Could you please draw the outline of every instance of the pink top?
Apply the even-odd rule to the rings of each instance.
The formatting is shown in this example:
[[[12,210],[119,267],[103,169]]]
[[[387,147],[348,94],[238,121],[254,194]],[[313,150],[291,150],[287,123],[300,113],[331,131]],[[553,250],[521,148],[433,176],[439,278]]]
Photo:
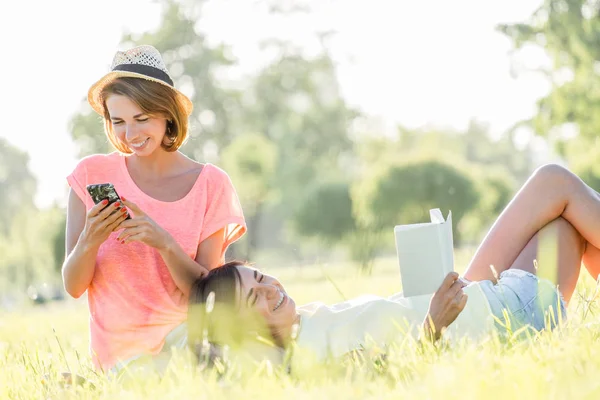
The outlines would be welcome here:
[[[97,367],[107,371],[118,362],[140,354],[155,354],[161,351],[167,334],[186,319],[188,299],[176,286],[160,254],[153,248],[139,242],[121,244],[115,240],[119,232],[113,232],[99,249],[93,278],[87,290],[90,313],[90,343],[93,361]],[[140,190],[130,176],[125,163],[126,157],[116,152],[108,155],[92,155],[81,160],[67,180],[69,184],[89,210],[94,204],[86,189],[86,185],[109,182],[114,184],[117,193],[136,204],[154,221],[171,234],[189,256],[195,260],[198,246],[205,238],[225,227],[226,238],[222,251],[244,234],[246,228],[242,210],[235,190],[227,174],[214,165],[206,164],[203,168],[190,192],[182,199],[171,202],[160,201],[150,197]]]

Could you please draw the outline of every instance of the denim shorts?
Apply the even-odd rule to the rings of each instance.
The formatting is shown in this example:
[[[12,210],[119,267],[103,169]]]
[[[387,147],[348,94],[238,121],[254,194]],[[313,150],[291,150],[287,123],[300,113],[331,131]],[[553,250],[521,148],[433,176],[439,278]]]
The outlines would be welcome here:
[[[528,329],[521,329],[527,326],[538,331],[548,328],[552,329],[566,318],[566,309],[564,300],[557,287],[548,280],[540,279],[530,272],[518,269],[510,269],[501,273],[496,284],[490,281],[481,281],[480,286],[488,301],[498,329],[501,333],[514,332],[520,330],[524,331]]]

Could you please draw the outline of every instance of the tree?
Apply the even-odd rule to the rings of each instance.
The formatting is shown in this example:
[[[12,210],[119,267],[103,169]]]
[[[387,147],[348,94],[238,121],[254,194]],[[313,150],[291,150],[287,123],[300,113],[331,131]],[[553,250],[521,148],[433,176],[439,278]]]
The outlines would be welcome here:
[[[259,238],[259,226],[263,208],[266,202],[273,198],[277,191],[274,180],[278,164],[278,151],[274,144],[263,135],[255,134],[247,134],[238,137],[222,151],[222,165],[228,172],[237,190],[247,220],[248,232],[246,258],[250,259],[258,244]]]
[[[363,178],[355,184],[352,190],[352,197],[354,201],[354,212],[361,226],[369,227],[371,231],[391,230],[394,225],[416,223],[428,220],[430,209],[439,208],[446,214],[448,210],[452,211],[454,225],[453,230],[455,244],[460,244],[460,224],[463,216],[476,207],[480,196],[472,179],[466,174],[452,166],[436,160],[426,160],[399,162],[391,165],[379,167],[374,173]]]
[[[348,136],[349,125],[358,114],[347,106],[340,93],[333,61],[327,52],[312,58],[306,58],[284,43],[273,44],[280,53],[280,57],[262,71],[256,78],[244,98],[244,107],[247,111],[245,123],[254,131],[263,133],[279,148],[279,166],[276,178],[277,184],[281,189],[281,203],[287,211],[282,212],[287,217],[292,215],[300,204],[303,190],[317,180],[338,179],[345,173],[340,167],[340,157],[352,151],[352,143]]]
[[[475,185],[477,193],[479,193],[479,200],[477,206],[467,213],[463,219],[461,225],[461,234],[464,241],[479,242],[483,233],[487,231],[510,201],[515,192],[516,186],[515,178],[511,176],[504,166],[498,164],[484,169],[472,168],[470,174]]]
[[[61,273],[63,262],[64,264],[66,253],[66,213],[58,208],[54,207],[55,212],[57,213],[55,227],[54,231],[51,236],[52,251],[54,263],[54,268],[57,273]]]
[[[58,228],[63,222],[63,212],[56,208],[41,211],[32,206],[21,206],[11,222],[10,233],[2,240],[7,245],[0,262],[0,271],[4,272],[0,275],[5,279],[15,288],[23,290],[37,281],[52,279],[56,277],[55,257],[52,238]]]
[[[36,190],[37,182],[27,166],[29,158],[27,154],[10,145],[6,139],[0,137],[0,236],[5,236],[9,234],[13,218],[22,207],[34,207],[33,200]]]
[[[600,105],[600,2],[593,0],[544,0],[541,6],[525,21],[520,23],[499,25],[499,30],[511,38],[516,50],[529,46],[542,47],[551,60],[550,68],[540,71],[552,85],[549,94],[538,101],[537,113],[531,121],[527,121],[538,133],[551,141],[560,155],[566,158],[575,172],[579,174],[583,180],[595,189],[600,191],[600,171],[596,165],[600,147],[597,137],[600,126],[600,116],[596,111]]]
[[[308,190],[303,199],[302,204],[294,216],[294,226],[299,234],[308,237],[318,237],[329,245],[333,245],[342,241],[347,235],[353,231],[356,227],[352,211],[352,200],[350,196],[349,184],[344,182],[337,182],[333,183],[323,182],[318,182],[312,189]]]
[[[301,236],[318,238],[330,247],[341,244],[345,246],[351,259],[356,263],[363,272],[370,273],[378,250],[382,247],[382,233],[380,229],[370,229],[357,223],[353,210],[353,202],[350,193],[350,185],[346,182],[318,182],[305,194],[302,204],[294,216],[294,227]]]
[[[600,3],[594,0],[545,0],[542,4],[525,22],[499,25],[498,29],[512,39],[514,46],[518,50],[528,46],[542,47],[552,62],[550,69],[539,71],[553,84],[550,93],[538,102],[538,112],[531,122],[537,133],[551,138],[557,129],[571,123],[582,138],[596,138],[600,124],[600,115],[595,111],[600,104],[600,77],[599,73],[600,57]],[[565,139],[555,138],[559,143]]]

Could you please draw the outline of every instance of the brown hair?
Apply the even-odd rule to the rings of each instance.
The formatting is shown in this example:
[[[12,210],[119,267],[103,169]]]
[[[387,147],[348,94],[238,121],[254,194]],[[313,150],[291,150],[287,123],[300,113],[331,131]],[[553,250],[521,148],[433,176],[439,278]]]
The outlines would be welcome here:
[[[106,100],[110,94],[124,95],[137,104],[144,113],[152,117],[163,117],[167,119],[167,129],[165,133],[169,143],[162,143],[161,147],[170,152],[178,150],[185,141],[188,134],[188,118],[183,105],[179,100],[175,91],[164,85],[145,79],[129,77],[123,77],[115,80],[104,87],[100,95],[104,111],[104,129],[111,144],[120,152],[126,154],[131,154],[132,150],[124,144],[116,137],[106,104]]]
[[[247,266],[248,264],[238,261],[232,261],[210,271],[208,275],[195,281],[190,292],[188,314],[188,343],[193,351],[197,351],[199,346],[206,340],[216,346],[230,346],[237,347],[244,346],[259,337],[269,340],[274,340],[264,319],[256,313],[249,310],[241,310],[239,296],[241,284],[241,277],[237,266]]]

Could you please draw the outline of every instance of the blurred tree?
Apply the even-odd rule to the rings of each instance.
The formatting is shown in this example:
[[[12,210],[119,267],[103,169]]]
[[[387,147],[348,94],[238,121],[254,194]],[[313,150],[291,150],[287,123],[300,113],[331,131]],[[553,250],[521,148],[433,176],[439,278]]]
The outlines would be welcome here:
[[[380,166],[373,173],[362,178],[351,188],[355,214],[360,225],[372,231],[383,230],[390,230],[394,225],[416,223],[429,220],[429,209],[440,208],[445,216],[450,209],[453,216],[453,230],[455,245],[459,245],[461,240],[460,231],[461,221],[464,215],[476,207],[480,197],[475,184],[469,175],[448,164],[434,160],[423,159],[395,163],[390,166]]]
[[[62,269],[62,266],[65,260],[66,252],[66,212],[55,206],[54,208],[54,212],[56,216],[56,220],[54,232],[51,235],[52,255],[53,253],[54,267],[55,271],[60,274]]]
[[[564,142],[572,140],[573,136],[579,135],[588,144],[596,139],[600,125],[600,114],[595,112],[600,103],[600,2],[593,0],[544,0],[540,6],[525,22],[499,25],[498,29],[512,39],[516,50],[532,46],[543,48],[551,61],[551,68],[539,70],[548,79],[552,86],[550,93],[538,101],[538,113],[530,122],[537,133],[549,138],[556,143],[559,151],[565,156]]]
[[[263,208],[266,202],[273,200],[278,191],[274,183],[274,178],[277,170],[278,156],[277,147],[265,136],[257,134],[247,134],[238,137],[222,151],[222,165],[230,176],[236,188],[242,204],[247,222],[248,230],[246,241],[246,259],[250,259],[259,242],[259,227]]]
[[[7,236],[10,232],[13,218],[21,208],[32,207],[37,184],[35,179],[28,167],[29,158],[27,154],[10,145],[5,138],[0,138],[0,236]]]
[[[362,272],[369,274],[372,272],[373,265],[379,251],[390,241],[385,239],[393,238],[393,234],[389,234],[391,230],[372,229],[368,227],[358,226],[355,230],[350,233],[345,240],[351,260],[357,264]]]
[[[530,174],[533,167],[532,152],[528,145],[523,148],[518,148],[515,142],[516,131],[513,127],[505,133],[496,138],[492,138],[488,125],[475,120],[471,120],[465,132],[461,132],[456,139],[459,141],[460,152],[466,161],[472,164],[481,165],[486,165],[485,170],[480,172],[490,171],[492,180],[504,174],[493,169],[497,168],[503,168],[506,175],[501,179],[506,179],[505,183],[509,183],[513,178],[519,181],[524,181]]]
[[[344,182],[329,183],[325,182],[319,182],[305,194],[301,205],[294,217],[294,225],[298,234],[309,237],[314,236],[319,238],[329,245],[334,245],[340,242],[350,233],[356,228],[352,211],[352,201],[350,195],[349,185]]]
[[[467,241],[477,241],[507,204],[517,188],[517,184],[523,182],[529,175],[533,164],[530,146],[519,148],[515,145],[513,129],[498,138],[492,138],[486,125],[476,121],[472,121],[464,132],[447,130],[399,128],[397,137],[393,138],[381,136],[365,137],[357,144],[357,152],[363,164],[369,166],[385,165],[413,160],[436,159],[457,167],[472,180],[479,195],[479,201],[476,207],[466,214],[460,229],[460,236]],[[437,206],[446,207],[446,201]]]
[[[461,223],[461,234],[464,242],[469,241],[475,243],[479,243],[482,234],[488,230],[509,202],[514,194],[516,189],[515,179],[510,174],[504,166],[499,164],[483,168],[471,168],[469,175],[471,176],[474,183],[479,194],[479,201],[476,207],[466,214]]]
[[[465,168],[470,168],[474,165],[485,166],[503,166],[508,174],[519,181],[524,181],[529,175],[533,165],[531,150],[528,145],[521,149],[516,146],[514,138],[515,132],[512,130],[494,139],[489,130],[489,126],[476,120],[472,120],[465,131],[456,131],[448,129],[425,128],[411,129],[399,125],[396,137],[380,136],[374,135],[364,136],[356,143],[356,151],[362,162],[368,165],[384,162],[396,162],[400,160],[417,156],[426,156],[432,158],[443,158],[454,163],[471,164]]]
[[[251,127],[252,131],[264,133],[279,149],[279,165],[276,177],[276,184],[282,190],[279,211],[284,219],[291,218],[301,203],[303,191],[315,181],[341,178],[346,173],[341,167],[341,158],[352,152],[352,143],[348,135],[349,124],[359,114],[347,106],[340,92],[333,61],[325,49],[320,55],[310,58],[303,56],[290,44],[273,41],[265,45],[274,47],[280,56],[260,73],[244,95],[243,102],[246,112],[245,125]]]
[[[23,206],[16,213],[11,224],[9,233],[4,240],[7,250],[0,261],[0,269],[3,278],[11,284],[13,289],[25,290],[31,284],[37,282],[57,279],[55,260],[52,238],[59,226],[64,229],[63,211],[57,208],[53,208],[41,211],[32,206]]]
[[[103,128],[103,119],[91,109],[86,99],[84,104],[82,103],[80,112],[74,115],[69,122],[69,130],[73,139],[77,146],[80,157],[97,153],[107,153],[114,151],[105,134]]]
[[[373,262],[378,252],[382,247],[382,237],[390,232],[383,233],[381,229],[373,229],[357,224],[353,212],[353,207],[349,184],[345,182],[318,182],[304,195],[302,203],[294,217],[294,227],[301,236],[318,238],[330,248],[340,244],[345,246],[351,259],[356,263],[363,272],[368,273],[372,271]]]

